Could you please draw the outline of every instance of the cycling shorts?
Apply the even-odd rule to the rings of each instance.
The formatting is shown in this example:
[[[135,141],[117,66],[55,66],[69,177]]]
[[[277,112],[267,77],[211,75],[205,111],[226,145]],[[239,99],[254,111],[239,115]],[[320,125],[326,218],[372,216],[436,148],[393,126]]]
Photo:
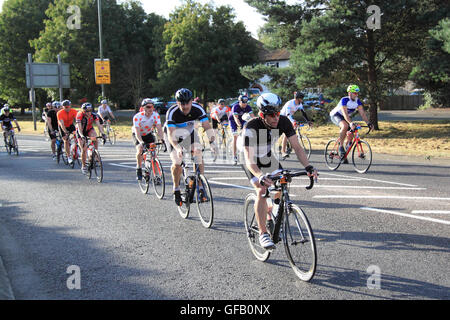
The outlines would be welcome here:
[[[141,137],[145,144],[147,145],[155,142],[155,138],[153,134],[152,133],[142,136]],[[134,143],[136,146],[140,144],[140,143],[137,139],[135,133],[132,133],[132,136]]]

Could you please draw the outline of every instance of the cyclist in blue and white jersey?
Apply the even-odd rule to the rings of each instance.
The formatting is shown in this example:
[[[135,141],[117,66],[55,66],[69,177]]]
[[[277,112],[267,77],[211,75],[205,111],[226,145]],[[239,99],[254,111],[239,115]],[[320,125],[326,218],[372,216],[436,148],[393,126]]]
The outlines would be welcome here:
[[[355,129],[356,125],[352,123],[351,116],[357,109],[362,118],[367,124],[369,127],[373,128],[373,125],[369,121],[367,116],[363,108],[363,104],[358,97],[360,89],[357,85],[349,85],[347,89],[348,96],[341,99],[338,104],[330,113],[331,121],[336,125],[340,127],[340,145],[339,150],[341,157],[345,155],[345,146],[351,142],[353,138],[353,133],[349,131]],[[343,145],[343,143],[347,135],[347,141]],[[348,159],[344,159],[344,163],[348,163]]]
[[[169,108],[166,114],[166,121],[164,125],[165,140],[169,142],[168,146],[170,153],[170,157],[172,162],[171,171],[173,182],[174,199],[178,206],[182,206],[182,199],[179,184],[182,171],[181,165],[183,158],[183,145],[188,152],[193,152],[201,173],[205,171],[202,156],[202,150],[201,146],[198,142],[198,137],[194,130],[195,121],[199,121],[207,135],[211,146],[215,148],[213,143],[215,139],[214,132],[211,128],[207,115],[201,106],[193,101],[193,94],[189,89],[181,88],[176,92],[175,97],[177,103]],[[202,192],[202,186],[199,191]]]
[[[246,122],[242,117],[246,113],[250,114],[251,119],[255,117],[253,114],[252,108],[248,105],[248,100],[249,100],[247,95],[240,95],[237,102],[233,104],[230,108],[231,108],[231,114],[229,118],[231,129],[233,136],[233,147],[234,165],[237,165],[238,160],[236,143],[241,129],[243,128]]]
[[[307,121],[309,126],[312,126],[312,121],[308,117],[304,109],[302,104],[304,96],[304,94],[298,91],[294,93],[294,99],[287,101],[280,112],[280,114],[285,116],[289,118],[293,125],[295,130],[297,127],[297,123],[293,116],[296,112],[300,110],[304,119]],[[287,137],[283,134],[282,147],[282,157],[286,156],[287,142]]]
[[[3,132],[5,145],[8,143],[6,141],[7,135],[14,132],[12,124],[13,120],[19,132],[21,131],[20,127],[15,117],[11,111],[9,104],[5,104],[3,108],[1,109],[0,114],[0,121],[1,127]]]

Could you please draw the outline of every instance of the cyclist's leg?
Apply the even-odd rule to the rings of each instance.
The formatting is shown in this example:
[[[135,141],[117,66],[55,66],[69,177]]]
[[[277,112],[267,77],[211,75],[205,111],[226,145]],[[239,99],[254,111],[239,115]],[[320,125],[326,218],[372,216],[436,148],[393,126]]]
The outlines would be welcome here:
[[[85,167],[86,161],[86,158],[87,144],[85,140],[81,138],[77,131],[76,135],[78,142],[79,147],[81,151],[81,163],[82,171]]]

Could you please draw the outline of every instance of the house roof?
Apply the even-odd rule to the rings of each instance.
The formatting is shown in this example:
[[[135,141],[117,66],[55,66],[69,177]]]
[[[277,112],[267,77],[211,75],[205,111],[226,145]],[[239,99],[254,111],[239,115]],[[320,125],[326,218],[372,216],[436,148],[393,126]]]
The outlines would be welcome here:
[[[258,60],[261,62],[266,62],[284,60],[289,60],[290,58],[290,52],[286,49],[280,49],[270,50],[264,47],[263,43],[255,39],[258,49]]]

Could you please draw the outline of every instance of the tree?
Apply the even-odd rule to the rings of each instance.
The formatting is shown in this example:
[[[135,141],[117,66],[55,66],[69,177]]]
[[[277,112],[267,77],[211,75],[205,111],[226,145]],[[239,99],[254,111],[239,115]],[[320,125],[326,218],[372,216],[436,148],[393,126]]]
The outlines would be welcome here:
[[[6,0],[3,5],[3,9],[0,15],[0,98],[12,104],[29,104],[29,98],[28,90],[26,86],[25,71],[25,65],[28,53],[34,53],[34,49],[29,45],[29,40],[37,37],[44,26],[45,11],[51,1],[47,0],[38,1],[32,0]],[[39,90],[37,93],[37,99],[41,101],[45,101],[45,92]]]
[[[49,5],[46,15],[45,28],[37,38],[31,42],[36,51],[36,61],[53,62],[59,53],[63,61],[71,64],[71,96],[73,100],[87,97],[89,101],[96,101],[100,93],[100,86],[95,84],[94,71],[94,59],[99,57],[98,20],[97,1],[75,0],[61,0]],[[146,81],[152,74],[156,74],[155,59],[150,55],[155,54],[154,50],[153,41],[158,41],[158,29],[160,39],[162,35],[162,27],[164,20],[159,18],[155,15],[147,15],[138,1],[130,1],[120,4],[115,0],[102,0],[103,57],[110,59],[111,67],[111,85],[106,85],[106,95],[110,100],[122,102],[123,104],[134,103],[137,99],[129,89],[129,84],[124,79],[124,75],[130,75],[128,68],[135,58],[141,62],[139,65]],[[70,5],[77,5],[80,9],[81,24],[79,29],[69,29],[66,24],[70,14],[66,11]],[[143,86],[141,91],[148,91],[148,86]]]
[[[318,1],[306,1],[299,6],[300,34],[296,35],[296,45],[291,56],[292,68],[297,77],[296,83],[299,87],[307,86],[335,87],[343,84],[358,83],[362,88],[362,93],[369,98],[370,120],[378,130],[377,109],[384,93],[391,87],[398,87],[407,80],[417,58],[422,53],[423,37],[431,25],[436,23],[433,13],[442,9],[440,1],[432,1],[400,0],[382,3],[381,30],[375,30],[368,27],[367,21],[371,13],[366,12],[371,3],[365,1],[343,0]],[[264,12],[268,12],[285,1],[272,1],[254,0],[246,2],[252,5],[265,6]],[[277,21],[281,21],[281,14],[275,12],[271,19]]]
[[[436,27],[430,30],[424,49],[424,53],[421,59],[411,72],[411,78],[416,84],[425,89],[431,95],[431,106],[436,107],[450,107],[450,92],[448,88],[450,87],[450,19],[442,19]]]
[[[241,75],[239,71],[240,66],[252,64],[256,59],[256,46],[252,40],[250,33],[246,31],[242,22],[234,22],[235,17],[230,7],[226,6],[215,8],[211,5],[201,5],[192,1],[188,0],[182,6],[177,8],[170,16],[170,20],[166,25],[164,32],[166,47],[162,69],[158,76],[158,81],[153,83],[159,88],[160,92],[169,92],[174,93],[179,87],[187,87],[194,91],[206,101],[211,97],[217,98],[236,93],[239,88],[247,88],[248,80]]]

